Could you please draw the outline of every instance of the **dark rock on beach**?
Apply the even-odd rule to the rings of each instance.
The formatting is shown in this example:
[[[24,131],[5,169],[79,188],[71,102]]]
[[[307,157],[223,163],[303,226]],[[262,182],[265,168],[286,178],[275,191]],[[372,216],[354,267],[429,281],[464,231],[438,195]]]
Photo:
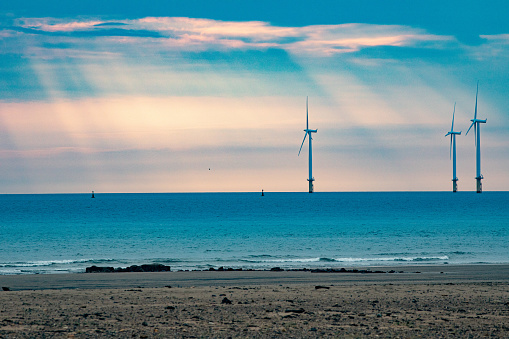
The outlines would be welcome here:
[[[223,304],[232,304],[232,301],[225,297],[224,297],[221,302]]]
[[[122,272],[171,272],[170,266],[166,266],[161,264],[146,264],[141,266],[133,265],[125,268],[121,268],[94,266],[86,267],[86,273],[99,273]],[[387,271],[383,271],[377,270],[373,271],[368,269],[348,269],[342,268],[338,269],[334,268],[323,268],[309,269],[305,268],[297,269],[290,269],[286,270],[280,267],[271,267],[268,271],[276,272],[293,271],[299,271],[315,273],[357,273],[361,274],[382,273],[405,273],[402,271],[397,272],[393,270]],[[258,270],[256,269],[249,269],[225,267],[215,268],[211,267],[205,270],[208,271],[230,272],[234,271],[267,271],[267,269]],[[420,273],[419,271],[414,273]]]
[[[217,271],[243,271],[243,268],[230,268],[232,267],[228,268],[220,267],[217,270]],[[216,271],[216,270],[216,269],[212,267],[207,270],[211,271]]]
[[[170,266],[166,266],[161,264],[147,264],[139,266],[137,265],[133,265],[124,269],[120,268],[115,271],[122,272],[167,272],[171,271]]]
[[[274,267],[269,270],[271,271],[278,271],[276,272],[285,271],[279,267]]]
[[[106,273],[113,272],[116,270],[112,267],[104,267],[92,266],[86,268],[86,273]]]
[[[101,273],[124,272],[170,272],[171,270],[170,266],[166,266],[161,264],[145,264],[140,266],[134,265],[124,268],[103,267],[93,266],[86,268],[86,273]]]

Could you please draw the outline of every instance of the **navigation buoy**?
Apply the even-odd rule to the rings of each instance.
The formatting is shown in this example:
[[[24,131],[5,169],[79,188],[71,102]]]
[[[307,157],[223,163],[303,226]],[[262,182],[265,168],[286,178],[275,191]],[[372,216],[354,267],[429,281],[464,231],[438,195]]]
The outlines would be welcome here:
[[[94,193],[94,191],[92,191],[92,195],[91,198],[95,198]]]
[[[262,196],[264,196],[264,190],[262,189],[261,197]]]

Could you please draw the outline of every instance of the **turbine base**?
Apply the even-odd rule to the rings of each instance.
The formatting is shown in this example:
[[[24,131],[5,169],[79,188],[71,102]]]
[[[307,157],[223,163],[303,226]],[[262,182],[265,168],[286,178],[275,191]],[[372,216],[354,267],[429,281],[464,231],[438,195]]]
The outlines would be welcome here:
[[[477,177],[476,180],[476,189],[477,193],[482,193],[482,185],[481,178]]]
[[[458,180],[457,178],[452,180],[453,182],[453,192],[457,192],[458,188],[457,182]]]
[[[313,183],[314,179],[308,179],[309,185],[309,193],[313,193],[314,191],[314,187]]]

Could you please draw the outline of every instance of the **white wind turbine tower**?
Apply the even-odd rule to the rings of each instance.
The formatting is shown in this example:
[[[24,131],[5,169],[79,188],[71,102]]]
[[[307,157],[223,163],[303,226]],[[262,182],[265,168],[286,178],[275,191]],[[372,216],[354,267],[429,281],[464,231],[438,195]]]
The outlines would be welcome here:
[[[472,123],[467,131],[465,135],[467,135],[473,125],[474,127],[475,140],[476,150],[476,180],[477,186],[476,184],[477,193],[482,193],[482,186],[481,179],[483,179],[481,172],[481,163],[480,140],[480,123],[486,123],[487,119],[483,120],[477,118],[477,108],[478,86],[479,81],[477,83],[476,99],[475,108],[474,119],[471,119]]]
[[[456,135],[460,135],[462,131],[458,132],[454,132],[454,122],[455,108],[456,104],[455,102],[454,107],[452,122],[451,131],[446,134],[445,136],[446,138],[449,134],[451,136],[450,151],[450,159],[451,157],[451,153],[452,151],[453,171],[453,192],[457,192],[457,181],[459,180],[456,175]]]
[[[311,133],[317,133],[317,129],[313,130],[309,129],[308,112],[308,98],[306,98],[306,129],[304,130],[305,134],[304,138],[299,151],[299,156],[301,151],[307,135],[309,134],[309,178],[307,179],[309,183],[309,193],[313,193],[314,189],[313,182],[315,180],[312,175],[312,137]]]

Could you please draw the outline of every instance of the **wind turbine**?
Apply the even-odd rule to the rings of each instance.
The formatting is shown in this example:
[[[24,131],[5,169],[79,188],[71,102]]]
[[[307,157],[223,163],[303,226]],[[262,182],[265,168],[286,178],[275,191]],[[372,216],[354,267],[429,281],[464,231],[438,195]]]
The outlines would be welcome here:
[[[313,130],[309,129],[308,110],[308,96],[306,99],[306,129],[304,130],[305,134],[304,138],[299,151],[299,157],[301,151],[307,135],[309,134],[309,178],[307,179],[309,183],[309,193],[313,193],[314,189],[313,182],[315,180],[312,175],[312,137],[311,133],[317,133],[317,129]]]
[[[474,119],[471,119],[472,123],[467,131],[465,135],[467,135],[471,128],[474,127],[475,140],[476,150],[476,180],[477,186],[476,184],[477,193],[482,193],[482,186],[481,179],[483,179],[481,172],[481,163],[480,140],[480,123],[486,123],[487,119],[483,120],[477,118],[477,106],[478,88],[479,80],[477,83],[476,99],[475,108]]]
[[[455,102],[454,107],[452,122],[451,131],[446,134],[445,136],[446,138],[449,134],[451,136],[450,151],[450,159],[451,157],[451,153],[452,151],[453,171],[453,192],[457,192],[457,181],[459,180],[456,175],[456,135],[460,135],[462,131],[458,132],[454,132],[454,122],[455,108],[456,104]]]

